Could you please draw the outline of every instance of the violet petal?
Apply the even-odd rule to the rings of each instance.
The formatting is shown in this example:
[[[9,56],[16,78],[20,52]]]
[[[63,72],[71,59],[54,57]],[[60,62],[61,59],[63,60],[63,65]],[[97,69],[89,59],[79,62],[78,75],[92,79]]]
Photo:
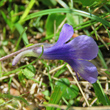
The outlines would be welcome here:
[[[52,59],[50,60],[54,59],[52,60],[56,59],[65,60],[74,59],[76,60],[77,58],[77,60],[81,59],[90,60],[96,57],[98,52],[98,47],[96,43],[93,38],[89,37],[85,35],[80,35],[82,36],[79,36],[75,38],[71,41],[63,45],[59,46],[55,46],[56,44],[53,46],[49,48],[44,48],[44,53],[42,58],[47,59]],[[37,50],[36,52],[38,53]]]
[[[59,38],[55,46],[60,46],[68,41],[69,41],[72,36],[74,32],[73,27],[71,25],[65,24],[64,23],[62,30],[61,30]]]
[[[77,59],[81,59],[90,60],[96,57],[98,53],[98,47],[96,43],[93,38],[89,37],[85,35],[80,35],[82,36],[79,36],[75,38],[67,44],[70,45],[71,45],[71,49],[68,51],[71,51],[71,53],[73,56],[73,58]]]
[[[91,83],[95,83],[97,81],[98,71],[97,73],[97,68],[91,63],[87,61],[83,60],[68,60],[70,61],[66,61],[69,63],[76,73],[79,73],[80,76],[86,80]]]

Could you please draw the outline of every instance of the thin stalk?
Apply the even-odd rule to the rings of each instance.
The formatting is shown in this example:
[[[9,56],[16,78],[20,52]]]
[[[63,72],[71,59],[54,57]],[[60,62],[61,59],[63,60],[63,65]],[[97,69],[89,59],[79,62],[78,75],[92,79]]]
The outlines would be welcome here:
[[[1,58],[0,57],[0,61],[2,61],[14,56],[26,50],[31,49],[35,47],[40,47],[42,45],[46,45],[46,43],[40,43],[33,45],[29,47],[25,48],[22,49],[10,54]]]
[[[74,73],[73,73],[71,68],[68,64],[66,65],[68,69],[72,75],[77,84],[77,87],[78,85],[80,92],[81,90],[81,93],[83,96],[88,107],[90,106],[90,105],[82,89],[75,76],[74,77]]]

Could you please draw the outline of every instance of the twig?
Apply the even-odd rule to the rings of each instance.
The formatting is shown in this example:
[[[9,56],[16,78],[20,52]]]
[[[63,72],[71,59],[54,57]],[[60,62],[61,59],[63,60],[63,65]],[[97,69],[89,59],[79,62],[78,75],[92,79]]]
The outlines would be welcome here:
[[[99,107],[95,106],[97,107],[71,107],[67,110],[109,110],[110,108],[109,106],[97,106]],[[66,110],[65,109],[68,107],[66,105],[62,105],[52,104],[39,104],[40,107],[46,107],[46,106],[58,108]]]
[[[88,101],[86,97],[85,96],[85,95],[79,83],[74,75],[74,73],[73,73],[71,68],[68,64],[66,65],[68,69],[72,75],[78,86],[86,102],[87,106],[90,106]]]
[[[16,75],[17,74],[12,74],[8,76],[4,76],[0,78],[0,81],[7,78],[11,77]]]
[[[92,106],[97,100],[97,98],[96,98],[91,102],[90,106]]]
[[[65,18],[61,23],[56,31],[57,34],[61,28],[64,24],[66,22],[67,18]]]
[[[49,71],[49,74],[51,74],[56,71],[57,71],[66,65],[64,64],[61,65]]]

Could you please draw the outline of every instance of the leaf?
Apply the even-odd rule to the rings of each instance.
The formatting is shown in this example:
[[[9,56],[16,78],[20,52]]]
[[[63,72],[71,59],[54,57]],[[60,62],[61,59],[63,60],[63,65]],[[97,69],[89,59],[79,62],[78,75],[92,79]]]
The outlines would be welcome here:
[[[57,2],[54,0],[40,0],[44,5],[49,6],[56,6]]]
[[[50,95],[49,90],[46,90],[42,92],[45,96],[49,96]]]
[[[92,84],[94,88],[95,92],[96,95],[99,101],[104,105],[110,105],[110,101],[106,94],[105,94],[101,85],[99,81],[95,82],[97,83]]]
[[[24,81],[25,77],[22,72],[23,71],[19,71],[18,76],[18,78],[20,82],[22,85],[23,86],[25,87],[26,82],[25,79]]]
[[[0,7],[4,6],[7,1],[8,0],[1,0],[0,3]]]
[[[98,55],[102,64],[105,69],[109,69],[108,68],[105,61],[102,53],[100,49],[99,48]]]
[[[89,1],[85,0],[78,0],[85,6],[89,6],[93,4],[95,2],[100,0],[87,0]]]
[[[27,68],[26,68],[22,70],[23,76],[24,74],[26,78],[29,79],[34,77],[34,73]]]
[[[65,88],[65,91],[63,95],[64,98],[68,100],[71,99],[76,98],[74,97],[78,97],[77,96],[79,92],[79,91],[78,87],[74,85],[70,85],[70,83],[68,79],[67,78],[63,78],[59,80],[55,83],[55,84],[61,88],[61,90],[64,90]]]
[[[78,87],[74,85],[69,85],[71,86],[67,88],[64,94],[64,97],[69,100],[70,99],[72,99],[78,96],[79,91]]]
[[[27,68],[28,69],[35,74],[36,72],[36,70],[34,66],[32,65],[28,65]]]
[[[63,92],[59,86],[55,86],[53,91],[52,92],[49,102],[49,104],[58,104],[62,97],[64,90]],[[55,108],[53,107],[46,107],[46,110],[55,110]]]
[[[50,9],[44,10],[30,14],[25,18],[23,22],[25,21],[36,17],[45,15],[55,13],[73,13],[73,14],[82,16],[87,17],[91,19],[102,23],[102,24],[107,26],[110,27],[110,23],[106,20],[95,15],[87,12],[75,9],[63,8],[56,8],[54,9]]]
[[[54,34],[54,22],[57,29],[58,27],[64,19],[65,17],[65,15],[58,14],[54,13],[56,14],[50,14],[47,19],[46,26],[46,36],[48,36],[52,34]]]
[[[70,25],[75,25],[73,26],[78,25],[84,22],[83,21],[83,20],[81,16],[68,13],[66,16],[67,16],[67,20]]]
[[[13,10],[11,10],[10,15],[10,19],[13,24],[20,18],[17,16],[13,16],[18,13]],[[17,6],[17,5],[16,4],[16,6]]]
[[[21,24],[18,23],[15,24],[15,26],[19,33],[20,33],[20,35],[22,34],[22,39],[23,39],[25,45],[28,45],[30,43],[28,42],[27,36],[25,32],[23,33],[24,30]],[[22,33],[23,33],[23,34]]]
[[[35,2],[35,0],[30,0],[30,1],[24,12],[20,18],[21,19],[17,22],[20,24],[23,24],[23,20],[28,14],[33,6]]]
[[[54,77],[58,77],[62,74],[68,69],[65,68],[63,68],[59,70],[55,73]]]
[[[28,105],[30,104],[26,101],[28,100],[26,100],[20,96],[14,96],[12,97],[23,102]]]
[[[7,55],[6,54],[3,48],[0,48],[0,57]]]
[[[28,105],[30,104],[25,100],[25,99],[20,96],[15,96],[8,94],[4,94],[0,93],[0,98],[7,98],[12,99],[10,101],[14,98],[18,100],[22,101]]]
[[[4,103],[5,103],[5,99],[4,101],[1,97],[0,100],[0,105]]]
[[[0,11],[1,13],[3,18],[11,30],[12,30],[14,25],[11,21],[11,20],[7,18],[6,14],[1,10]]]

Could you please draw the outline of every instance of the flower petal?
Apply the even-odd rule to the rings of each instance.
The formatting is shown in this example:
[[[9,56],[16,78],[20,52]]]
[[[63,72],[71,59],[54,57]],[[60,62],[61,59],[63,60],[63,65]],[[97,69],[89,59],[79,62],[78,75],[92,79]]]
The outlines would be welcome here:
[[[80,35],[82,36],[79,36],[75,38],[67,44],[70,45],[71,45],[71,51],[70,49],[71,53],[72,55],[73,53],[73,58],[77,59],[81,59],[90,60],[96,57],[98,53],[98,47],[96,43],[93,38],[89,37],[85,35]]]
[[[75,72],[80,74],[80,76],[86,80],[91,83],[95,83],[97,81],[98,71],[97,73],[97,68],[91,63],[87,61],[83,60],[77,60],[79,61],[75,60],[69,60],[71,61],[67,61],[71,66],[74,70]]]
[[[77,60],[81,59],[90,60],[96,57],[98,52],[98,47],[96,43],[93,39],[94,38],[89,37],[85,35],[81,35],[83,36],[79,36],[75,38],[71,41],[62,45],[57,46],[57,44],[54,45],[54,46],[47,48],[44,47],[44,52],[42,58],[47,59],[52,59],[50,60],[58,59],[63,60],[72,59],[76,60],[77,58]],[[40,48],[39,52],[37,49],[36,53],[38,53],[42,52]]]
[[[65,24],[64,23],[62,30],[61,30],[59,38],[56,44],[56,46],[60,46],[68,41],[69,41],[72,36],[74,32],[73,27],[71,25]]]

